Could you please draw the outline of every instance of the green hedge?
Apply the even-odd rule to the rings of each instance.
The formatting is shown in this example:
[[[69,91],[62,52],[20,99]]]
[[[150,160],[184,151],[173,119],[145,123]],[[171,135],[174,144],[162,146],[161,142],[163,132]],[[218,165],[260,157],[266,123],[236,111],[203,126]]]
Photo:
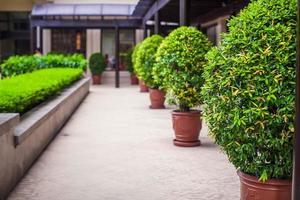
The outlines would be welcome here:
[[[64,88],[80,78],[82,75],[82,69],[59,68],[48,69],[38,70],[34,72],[17,76],[10,78],[0,80],[0,113],[23,113],[29,110],[38,104],[44,101],[51,96],[56,94]]]
[[[78,54],[69,55],[57,54],[48,54],[44,56],[31,55],[17,56],[12,56],[6,60],[0,65],[0,69],[2,77],[10,77],[22,74],[31,72],[39,69],[52,68],[58,67],[61,68],[78,68],[83,69],[85,70],[87,63],[87,62],[83,56],[84,55]]]
[[[211,134],[226,153],[235,167],[245,173],[260,177],[262,181],[272,178],[290,179],[292,175],[292,158],[295,115],[296,63],[297,0],[257,0],[252,2],[240,15],[229,21],[229,33],[224,35],[220,48],[214,49],[207,55],[209,63],[205,68],[204,78],[205,82],[202,92],[205,105],[205,117],[210,129]]]

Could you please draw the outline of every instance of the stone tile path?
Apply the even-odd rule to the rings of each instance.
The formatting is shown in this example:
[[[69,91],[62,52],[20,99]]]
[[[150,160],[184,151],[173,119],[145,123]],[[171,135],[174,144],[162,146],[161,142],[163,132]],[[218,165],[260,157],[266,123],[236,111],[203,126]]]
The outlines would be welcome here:
[[[112,79],[109,74],[104,80],[104,85],[91,87],[91,92],[59,134],[33,166],[24,178],[10,195],[9,200],[239,200],[239,182],[234,167],[228,162],[226,157],[219,149],[207,136],[207,126],[202,129],[201,136],[202,146],[194,148],[187,148],[177,147],[172,144],[173,134],[171,123],[171,109],[159,110],[148,110],[149,101],[147,93],[138,93],[138,86],[129,86],[127,76],[123,74],[120,89],[114,89]]]

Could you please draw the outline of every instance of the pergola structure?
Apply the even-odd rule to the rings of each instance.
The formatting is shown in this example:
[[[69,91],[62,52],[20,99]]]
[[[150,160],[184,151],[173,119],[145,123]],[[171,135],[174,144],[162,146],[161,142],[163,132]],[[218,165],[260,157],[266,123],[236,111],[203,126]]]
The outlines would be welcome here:
[[[42,48],[42,30],[46,28],[70,28],[91,29],[114,28],[116,35],[115,33],[116,47],[115,45],[116,65],[115,85],[118,89],[119,85],[119,32],[120,28],[126,28],[135,29],[140,27],[141,21],[139,18],[132,16],[132,14],[135,8],[135,5],[97,4],[43,4],[41,5],[35,5],[32,10],[31,17],[31,51],[33,52],[35,47]]]
[[[115,56],[116,54],[116,75],[115,86],[119,88],[119,31],[121,28],[140,29],[144,29],[144,37],[149,36],[148,31],[157,34],[165,35],[171,30],[181,25],[192,25],[201,28],[201,24],[216,17],[224,15],[234,15],[243,7],[248,4],[249,0],[201,0],[203,1],[193,0],[140,0],[137,5],[95,4],[49,4],[35,5],[32,10],[31,17],[31,50],[34,51],[35,47],[42,48],[42,30],[48,28],[70,28],[91,29],[114,28],[116,37]]]

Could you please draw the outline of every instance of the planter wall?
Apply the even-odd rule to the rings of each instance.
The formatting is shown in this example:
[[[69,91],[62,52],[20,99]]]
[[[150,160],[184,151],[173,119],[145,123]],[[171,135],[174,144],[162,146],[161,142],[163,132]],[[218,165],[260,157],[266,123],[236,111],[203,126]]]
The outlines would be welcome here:
[[[1,185],[0,190],[0,200],[4,200],[30,167],[36,159],[59,131],[89,92],[90,79],[84,78],[65,90],[59,95],[57,97],[43,103],[25,114],[20,118],[19,114],[15,113],[4,114],[0,114],[0,181]]]

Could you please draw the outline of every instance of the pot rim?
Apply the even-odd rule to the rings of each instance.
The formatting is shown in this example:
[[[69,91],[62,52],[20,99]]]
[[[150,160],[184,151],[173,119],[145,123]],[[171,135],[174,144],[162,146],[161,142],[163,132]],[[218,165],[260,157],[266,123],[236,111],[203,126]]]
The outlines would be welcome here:
[[[265,182],[263,182],[259,181],[259,178],[253,175],[248,174],[243,172],[239,170],[238,169],[237,174],[240,178],[241,179],[258,184],[266,185],[285,186],[291,186],[292,182],[292,180],[282,179],[269,179]]]
[[[172,115],[178,115],[182,116],[185,115],[183,116],[189,115],[187,116],[194,115],[200,115],[201,117],[202,111],[202,110],[193,109],[188,112],[181,112],[177,109],[172,111]]]

